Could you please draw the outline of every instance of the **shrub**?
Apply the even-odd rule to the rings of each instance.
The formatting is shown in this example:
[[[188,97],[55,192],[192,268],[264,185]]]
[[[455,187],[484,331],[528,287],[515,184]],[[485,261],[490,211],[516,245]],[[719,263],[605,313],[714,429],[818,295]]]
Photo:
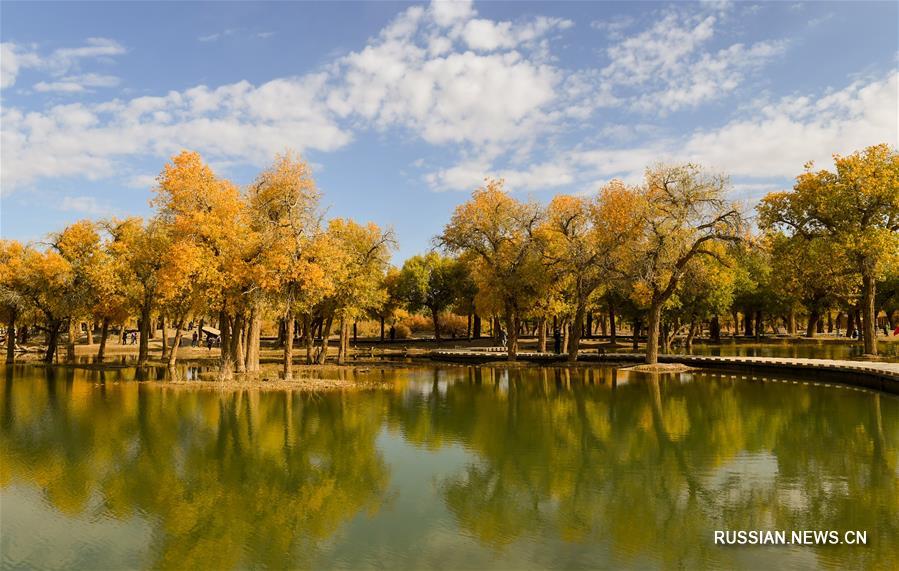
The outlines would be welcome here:
[[[400,323],[409,329],[413,333],[418,333],[426,331],[431,333],[433,330],[433,326],[431,318],[421,315],[411,315],[400,322]]]
[[[465,337],[468,331],[468,321],[467,317],[447,313],[440,316],[441,334],[444,337]]]

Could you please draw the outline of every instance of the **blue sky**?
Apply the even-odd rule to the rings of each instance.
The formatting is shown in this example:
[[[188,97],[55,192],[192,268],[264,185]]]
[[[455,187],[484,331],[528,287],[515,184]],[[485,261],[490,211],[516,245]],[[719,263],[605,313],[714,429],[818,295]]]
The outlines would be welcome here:
[[[894,2],[662,3],[573,2],[299,3],[47,3],[0,3],[2,88],[0,233],[6,238],[35,240],[79,218],[148,213],[153,179],[170,156],[185,148],[199,151],[219,174],[245,185],[283,149],[298,150],[312,164],[330,216],[348,216],[395,228],[400,244],[397,260],[427,249],[452,212],[486,176],[504,176],[509,191],[544,202],[557,193],[591,193],[613,177],[636,183],[647,164],[690,160],[731,175],[734,198],[751,203],[769,191],[787,187],[808,159],[827,165],[830,156],[884,141],[897,146],[897,63],[899,59],[899,4]]]

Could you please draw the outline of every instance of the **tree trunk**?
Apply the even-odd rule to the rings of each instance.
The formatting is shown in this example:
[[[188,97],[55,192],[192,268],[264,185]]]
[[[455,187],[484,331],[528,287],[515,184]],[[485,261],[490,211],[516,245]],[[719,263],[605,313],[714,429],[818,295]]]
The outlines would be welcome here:
[[[276,343],[277,348],[283,348],[286,336],[286,328],[285,323],[283,318],[278,318],[278,333]]]
[[[714,343],[720,343],[721,339],[721,328],[720,321],[718,315],[714,315],[711,320],[709,326],[710,332],[709,330],[711,341]]]
[[[284,378],[288,380],[293,379],[293,340],[292,333],[295,319],[291,310],[289,310],[283,321],[286,331],[289,332],[285,337],[285,341],[283,349],[283,357],[282,370]],[[311,330],[308,335],[311,339]]]
[[[468,312],[467,318],[466,339],[470,340],[471,339],[472,329],[472,314]]]
[[[382,315],[380,318],[380,341],[383,343],[385,339],[385,319]],[[310,334],[311,336],[311,331]]]
[[[44,357],[44,362],[49,364],[53,362],[57,349],[59,337],[59,331],[62,325],[62,321],[57,319],[48,320],[48,332],[47,336],[48,342],[47,350]]]
[[[584,324],[585,310],[583,303],[579,303],[575,313],[574,320],[571,329],[571,334],[569,339],[567,360],[574,363],[577,359],[579,349],[579,345]]]
[[[77,328],[78,330],[78,321],[74,318],[70,317],[68,321],[68,337],[66,347],[66,360],[72,362],[75,358],[75,346],[78,335]]]
[[[816,336],[818,322],[820,318],[818,310],[814,309],[809,314],[806,332],[806,336],[811,338]]]
[[[147,299],[145,298],[141,308],[140,316],[139,331],[140,336],[139,345],[138,366],[143,366],[147,363],[149,355],[150,319],[151,306]]]
[[[432,323],[433,321],[435,340],[440,341],[441,339],[439,323],[439,319],[438,312],[433,308],[431,309]]]
[[[171,371],[175,368],[176,364],[178,349],[180,345],[183,333],[184,318],[175,321],[175,331],[174,342],[168,355],[168,367]],[[167,336],[164,332],[163,335],[163,339],[165,340]]]
[[[307,312],[303,317],[304,328],[306,329],[305,343],[306,355],[306,364],[309,365],[313,364],[314,342],[314,338],[312,320]],[[382,319],[382,341],[383,339],[383,317]]]
[[[696,334],[697,326],[696,319],[692,318],[690,322],[688,333],[686,340],[686,347],[688,350],[692,348],[694,338]]]
[[[16,332],[15,324],[16,316],[16,311],[10,311],[7,322],[7,329],[6,333],[7,337],[6,341],[7,341],[6,363],[11,364],[15,362]]]
[[[324,320],[321,332],[321,347],[318,359],[318,364],[325,364],[327,359],[328,349],[328,340],[333,322],[333,315],[330,315]]]
[[[617,342],[617,337],[616,322],[615,309],[613,304],[610,301],[608,304],[609,328],[610,340],[611,345],[615,346]]]
[[[733,326],[732,333],[732,338],[736,338],[739,327],[739,314],[735,309],[732,313]]]
[[[542,353],[546,353],[547,333],[547,326],[545,317],[541,317],[538,321],[538,351]]]
[[[93,321],[87,321],[87,326],[86,345],[94,345],[94,332],[93,334],[95,322]]]
[[[760,340],[763,332],[764,324],[763,319],[763,315],[761,310],[757,310],[755,317],[755,337],[756,341]]]
[[[481,329],[482,325],[481,322],[481,318],[475,312],[473,322],[474,320],[473,327],[474,328],[473,335],[473,339],[481,339]]]
[[[586,337],[589,339],[593,337],[593,312],[587,312],[586,317],[585,331]]]
[[[791,309],[788,316],[788,322],[787,324],[788,328],[788,332],[791,336],[796,334],[796,315],[795,311]]]
[[[341,317],[339,321],[339,341],[337,363],[339,365],[344,365],[346,360],[346,344],[345,339],[347,327],[346,317]]]
[[[658,363],[659,342],[662,302],[653,299],[649,312],[646,353],[645,363],[654,365]]]
[[[229,357],[235,368],[235,373],[244,373],[246,369],[244,360],[243,343],[242,335],[244,322],[245,320],[241,314],[236,314],[232,320],[231,335],[228,350],[230,354]]]
[[[862,322],[862,332],[864,348],[864,354],[869,355],[878,355],[878,349],[876,335],[876,318],[875,301],[876,285],[874,272],[866,268],[862,276],[863,285],[862,290],[862,302],[861,306]]]
[[[518,317],[509,307],[505,311],[505,319],[507,330],[507,357],[509,361],[517,361],[518,345]]]
[[[105,351],[108,337],[109,327],[109,317],[104,317],[102,321],[99,347],[97,357],[97,362],[102,363],[105,358]]]
[[[856,322],[855,317],[855,311],[853,308],[849,308],[847,312],[846,325],[846,331],[845,333],[846,337],[851,337],[855,331]]]
[[[828,334],[832,334],[834,329],[833,318],[832,312],[829,309],[827,312],[827,332]]]
[[[223,380],[230,380],[233,376],[234,366],[233,359],[233,355],[230,350],[232,336],[230,318],[224,310],[221,310],[219,318],[220,340],[220,373]]]
[[[744,332],[746,337],[753,337],[753,332],[752,313],[749,309],[745,310],[743,315],[744,327]]]
[[[639,343],[639,338],[641,330],[641,324],[639,319],[635,319],[632,326],[632,349],[635,353],[638,349]]]
[[[165,318],[162,316],[160,316],[159,321],[162,331],[162,336],[161,334],[162,342],[162,359],[165,360],[168,354],[168,336],[166,328]]]
[[[255,306],[251,311],[248,326],[248,331],[245,350],[246,354],[246,371],[255,373],[260,371],[260,351],[261,329],[261,319]]]

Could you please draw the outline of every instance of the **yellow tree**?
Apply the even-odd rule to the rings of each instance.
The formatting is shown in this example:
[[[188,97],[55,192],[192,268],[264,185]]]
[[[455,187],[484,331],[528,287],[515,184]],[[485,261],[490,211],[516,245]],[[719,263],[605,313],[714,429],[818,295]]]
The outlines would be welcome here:
[[[793,191],[770,193],[758,207],[760,227],[767,229],[778,229],[806,239],[825,238],[831,241],[849,257],[862,282],[862,319],[865,354],[877,355],[875,298],[876,294],[876,281],[892,258],[899,256],[899,153],[887,144],[880,144],[846,156],[834,155],[835,171],[813,171],[813,163],[806,164],[806,171],[797,178]]]
[[[9,260],[12,265],[4,271],[4,286],[8,288],[29,305],[35,308],[44,318],[46,324],[45,329],[47,336],[47,347],[43,360],[48,363],[53,362],[58,344],[60,330],[69,315],[68,299],[71,294],[74,280],[74,272],[69,262],[54,250],[41,251],[29,246],[23,248],[21,255]]]
[[[283,357],[283,373],[286,379],[293,376],[293,334],[297,314],[301,315],[306,333],[307,364],[312,362],[311,312],[316,305],[333,292],[333,281],[330,266],[333,260],[328,241],[322,236],[320,195],[307,163],[295,154],[289,152],[276,157],[273,165],[261,173],[250,188],[248,197],[252,223],[265,247],[260,254],[258,262],[262,287],[283,317],[286,333]]]
[[[663,309],[665,324],[664,331],[668,334],[661,336],[667,351],[675,338],[685,326],[687,333],[685,346],[690,347],[703,320],[712,320],[715,316],[727,311],[733,305],[735,281],[734,270],[735,261],[728,256],[727,248],[721,244],[713,244],[708,247],[720,258],[721,263],[695,263],[687,264],[686,269],[674,294],[665,305]]]
[[[217,177],[196,152],[183,151],[169,162],[157,179],[158,185],[153,203],[157,207],[159,222],[168,229],[173,241],[190,243],[209,266],[200,275],[204,276],[203,282],[196,281],[191,287],[204,290],[210,307],[218,309],[221,332],[221,374],[229,378],[234,371],[244,372],[246,363],[242,332],[246,322],[247,282],[253,271],[247,253],[253,242],[246,208],[237,188],[228,181]]]
[[[98,363],[104,361],[110,325],[114,323],[125,323],[134,306],[129,298],[129,279],[126,258],[120,248],[123,244],[117,242],[114,231],[120,222],[115,220],[108,220],[99,222],[97,227],[103,229],[105,235],[94,263],[90,268],[89,278],[93,292],[91,314],[101,325],[100,341],[97,356]]]
[[[95,303],[97,291],[94,286],[94,281],[101,258],[100,237],[94,223],[88,220],[81,220],[70,225],[61,232],[51,236],[51,245],[69,264],[71,271],[71,280],[64,294],[64,302],[67,308],[68,326],[67,360],[74,359],[75,344],[79,333],[79,319],[88,316]]]
[[[621,258],[617,264],[633,279],[635,295],[643,298],[648,309],[648,338],[646,356],[646,364],[657,364],[662,308],[674,293],[691,263],[715,262],[721,259],[713,245],[722,242],[738,242],[742,235],[742,218],[737,208],[725,199],[728,183],[726,177],[705,173],[697,165],[688,164],[673,166],[657,166],[647,169],[644,184],[638,189],[621,193],[622,198],[629,194],[632,214],[637,218],[625,249],[621,249]]]
[[[157,306],[161,314],[171,317],[171,322],[175,329],[174,345],[168,355],[168,367],[173,369],[176,364],[177,355],[187,318],[203,313],[206,306],[208,289],[215,286],[215,281],[210,285],[210,274],[214,272],[213,266],[208,257],[208,251],[188,240],[179,240],[173,242],[162,256],[162,263],[157,276],[159,284]]]
[[[7,346],[6,363],[13,363],[15,359],[17,328],[17,321],[19,317],[26,309],[26,300],[19,288],[19,275],[25,272],[24,264],[26,249],[19,241],[2,239],[0,243],[0,314],[6,324],[6,340]]]
[[[631,214],[631,206],[627,200],[628,190],[618,181],[613,181],[592,198],[561,195],[555,197],[547,207],[544,221],[540,226],[538,232],[543,260],[554,279],[562,284],[573,309],[573,315],[568,342],[568,361],[576,361],[587,307],[596,290],[608,281],[617,250],[621,248],[633,230],[635,219]]]
[[[457,207],[451,219],[438,239],[439,243],[450,252],[462,253],[476,265],[474,272],[480,291],[489,290],[500,306],[508,336],[508,360],[515,361],[518,350],[518,332],[520,320],[540,293],[537,287],[542,270],[539,260],[539,254],[534,234],[542,218],[540,207],[533,202],[523,203],[512,198],[504,191],[502,179],[487,179],[485,186],[474,191],[469,201]]]
[[[780,232],[770,232],[765,238],[765,244],[771,255],[770,289],[785,303],[798,302],[808,313],[806,336],[811,337],[815,336],[820,317],[828,310],[858,296],[858,281],[852,265],[845,252],[830,240],[819,238],[809,240],[799,236],[788,236]]]
[[[384,281],[389,265],[391,250],[396,246],[392,230],[383,230],[373,223],[362,225],[350,219],[335,218],[329,222],[327,231],[341,263],[335,273],[334,294],[325,302],[326,324],[322,334],[323,346],[319,359],[323,364],[327,351],[327,338],[333,318],[338,318],[340,336],[338,354],[338,364],[344,364],[349,348],[349,325],[352,321],[381,306],[387,298]]]
[[[164,257],[171,244],[170,234],[167,227],[154,219],[145,224],[141,218],[134,217],[122,220],[114,220],[107,222],[106,229],[112,237],[107,249],[114,262],[114,269],[125,297],[127,306],[139,314],[140,340],[138,358],[138,366],[144,366],[149,358],[148,348],[151,316],[157,305],[160,285],[159,276],[164,263]]]

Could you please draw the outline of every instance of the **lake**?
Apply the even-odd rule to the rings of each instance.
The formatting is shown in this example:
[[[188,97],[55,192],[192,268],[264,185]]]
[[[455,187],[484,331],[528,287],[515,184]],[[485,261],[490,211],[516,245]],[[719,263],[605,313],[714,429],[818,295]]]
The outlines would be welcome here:
[[[700,355],[727,356],[751,356],[781,358],[811,358],[845,360],[858,359],[863,355],[863,346],[860,342],[852,343],[844,343],[829,341],[809,341],[797,342],[791,339],[775,340],[767,340],[761,343],[733,342],[724,338],[720,344],[709,344],[695,343],[689,351],[684,347],[676,347],[673,352]],[[881,361],[899,362],[899,342],[892,341],[878,343],[878,354]]]
[[[371,367],[344,375],[392,381],[386,389],[331,393],[197,390],[135,380],[133,368],[107,371],[18,365],[2,368],[0,387],[0,543],[3,569],[244,568],[500,568],[899,568],[899,399],[883,394],[777,376],[747,378],[706,371],[656,376],[602,368]],[[867,545],[715,546],[713,531],[719,530],[815,530],[866,531]]]

